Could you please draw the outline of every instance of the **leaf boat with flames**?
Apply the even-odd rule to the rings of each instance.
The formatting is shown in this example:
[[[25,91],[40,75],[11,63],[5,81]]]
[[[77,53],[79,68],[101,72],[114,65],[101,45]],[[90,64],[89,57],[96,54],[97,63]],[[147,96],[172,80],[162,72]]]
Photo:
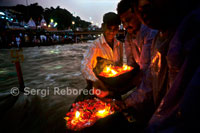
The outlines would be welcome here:
[[[100,100],[95,98],[96,99],[88,99],[80,102],[74,103],[72,105],[72,109],[66,115],[65,119],[67,122],[67,128],[73,131],[79,131],[87,127],[89,127],[93,125],[96,121],[109,115],[113,114],[118,107],[115,105],[111,103],[113,102],[108,103],[101,101]],[[111,101],[111,100],[112,99],[108,100]]]
[[[124,64],[122,67],[109,65],[110,66],[106,66],[103,70],[99,75],[99,76],[108,77],[115,77],[130,71],[134,68],[130,66]]]
[[[132,77],[137,73],[138,69],[137,67],[135,68],[132,67],[124,64],[122,67],[109,65],[109,66],[104,67],[103,71],[98,74],[97,77],[107,85],[111,88],[109,89],[123,88],[123,84],[124,85],[131,80]]]

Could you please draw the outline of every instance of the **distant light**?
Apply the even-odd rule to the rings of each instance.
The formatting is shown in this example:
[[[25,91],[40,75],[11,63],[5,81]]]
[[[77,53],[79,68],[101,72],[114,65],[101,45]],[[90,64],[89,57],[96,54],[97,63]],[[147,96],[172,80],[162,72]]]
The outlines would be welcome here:
[[[50,23],[48,26],[49,27],[51,27]]]
[[[13,18],[9,19],[12,21],[13,21]]]
[[[98,35],[99,38],[101,35]]]
[[[92,24],[95,22],[91,21]]]
[[[50,19],[50,22],[53,23],[55,21],[52,19]]]
[[[5,19],[5,17],[3,16],[0,17],[3,19]]]
[[[8,17],[5,18],[8,20]]]
[[[73,26],[75,23],[73,20],[72,22]]]
[[[59,23],[55,22],[54,26],[55,28],[58,24]]]
[[[93,37],[96,38],[95,34]]]
[[[45,24],[44,22],[44,26],[47,26],[46,22]]]
[[[0,15],[3,15],[4,17],[5,13],[4,12],[0,12]]]

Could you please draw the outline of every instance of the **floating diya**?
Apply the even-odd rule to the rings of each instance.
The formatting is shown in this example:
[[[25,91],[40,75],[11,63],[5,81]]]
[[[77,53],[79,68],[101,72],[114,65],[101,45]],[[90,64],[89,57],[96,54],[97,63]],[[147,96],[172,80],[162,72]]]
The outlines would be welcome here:
[[[79,131],[87,127],[89,127],[91,126],[98,120],[112,114],[118,109],[120,109],[112,102],[107,103],[100,100],[96,98],[94,99],[88,99],[80,102],[74,103],[72,105],[72,109],[66,115],[65,119],[67,122],[67,124],[66,125],[69,130],[78,131]],[[110,98],[109,101],[112,101]]]

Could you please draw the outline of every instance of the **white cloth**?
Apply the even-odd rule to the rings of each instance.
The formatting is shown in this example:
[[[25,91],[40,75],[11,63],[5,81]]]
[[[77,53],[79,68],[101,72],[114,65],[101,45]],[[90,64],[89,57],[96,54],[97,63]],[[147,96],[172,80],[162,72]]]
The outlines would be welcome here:
[[[89,50],[85,53],[84,58],[81,63],[81,70],[83,75],[86,79],[94,82],[95,81],[99,79],[94,75],[93,68],[95,68],[95,67],[97,63],[97,59],[95,58],[100,57],[113,61],[115,63],[123,63],[123,44],[115,38],[114,39],[114,47],[113,51],[112,49],[106,41],[103,34],[100,37],[93,42],[89,48]]]

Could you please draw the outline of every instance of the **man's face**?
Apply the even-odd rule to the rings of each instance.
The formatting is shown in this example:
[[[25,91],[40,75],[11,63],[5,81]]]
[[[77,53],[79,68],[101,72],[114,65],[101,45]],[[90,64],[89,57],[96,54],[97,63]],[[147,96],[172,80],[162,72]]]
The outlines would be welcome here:
[[[135,34],[138,30],[139,32],[140,26],[141,28],[141,23],[137,17],[132,11],[131,8],[125,12],[124,13],[120,15],[120,18],[124,27],[127,31],[127,32],[131,34],[133,33]]]
[[[118,32],[119,30],[119,26],[117,25],[112,25],[110,26],[106,24],[103,24],[103,32],[105,37],[107,41],[112,41],[115,36]]]
[[[146,25],[154,29],[163,29],[167,25],[169,18],[168,20],[169,15],[167,15],[171,9],[170,10],[170,6],[169,6],[172,0],[138,0],[138,4],[136,5],[134,5],[135,12],[141,22]]]

